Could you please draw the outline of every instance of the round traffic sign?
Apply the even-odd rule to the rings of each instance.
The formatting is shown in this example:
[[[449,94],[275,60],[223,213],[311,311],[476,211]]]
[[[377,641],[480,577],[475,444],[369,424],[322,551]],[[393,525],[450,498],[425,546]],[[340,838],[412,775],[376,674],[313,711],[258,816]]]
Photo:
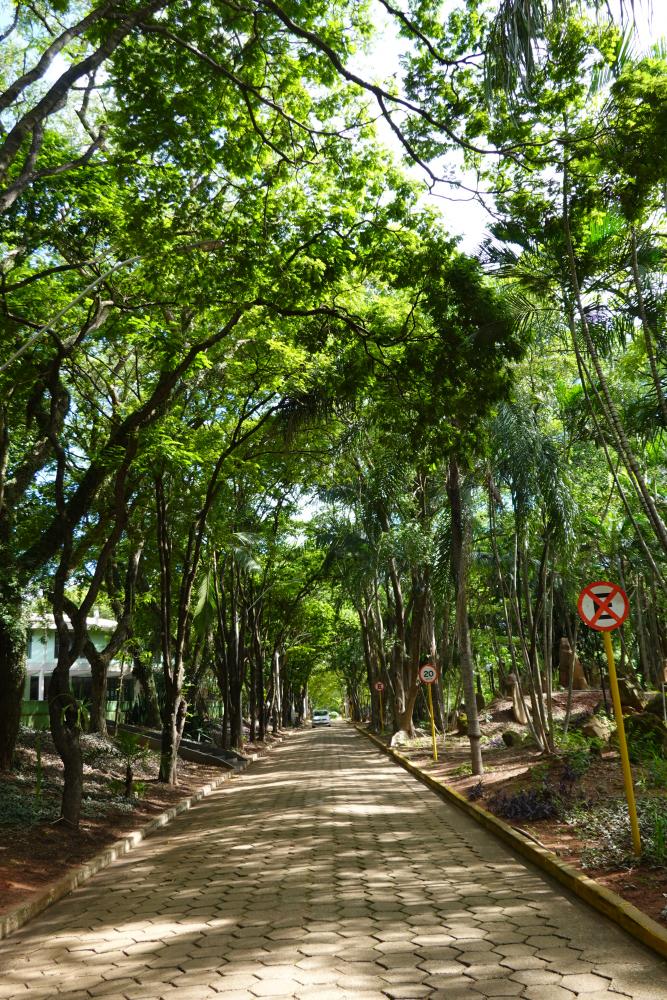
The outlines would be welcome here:
[[[376,681],[374,685],[375,690],[381,692],[383,691],[385,686],[383,682],[381,681]]]
[[[623,589],[616,584],[606,581],[597,581],[586,586],[580,593],[577,608],[582,619],[590,628],[600,631],[610,631],[620,627],[627,617],[629,612],[629,600]]]
[[[423,683],[430,684],[434,683],[437,678],[437,671],[434,665],[429,663],[425,663],[419,669],[419,675],[420,679]]]

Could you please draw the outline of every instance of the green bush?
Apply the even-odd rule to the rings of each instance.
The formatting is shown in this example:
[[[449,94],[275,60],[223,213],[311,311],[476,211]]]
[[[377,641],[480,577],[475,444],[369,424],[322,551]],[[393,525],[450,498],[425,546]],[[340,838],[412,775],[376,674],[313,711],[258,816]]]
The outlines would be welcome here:
[[[125,797],[130,800],[133,796],[134,770],[138,764],[145,764],[150,756],[150,749],[142,744],[136,734],[123,731],[119,731],[116,737],[116,743],[119,754],[125,764],[126,770],[124,787],[125,791]]]
[[[126,791],[126,779],[111,779],[107,785],[114,798],[120,797],[127,802]],[[132,794],[131,798],[136,799],[142,798],[146,794],[148,787],[146,782],[134,780],[132,787]]]
[[[555,724],[553,733],[555,745],[558,751],[565,753],[589,749],[591,741],[578,730],[569,728],[566,734],[561,726]]]
[[[563,758],[563,765],[562,778],[566,781],[573,782],[581,778],[589,769],[593,761],[593,757],[590,749],[586,747],[568,751]]]

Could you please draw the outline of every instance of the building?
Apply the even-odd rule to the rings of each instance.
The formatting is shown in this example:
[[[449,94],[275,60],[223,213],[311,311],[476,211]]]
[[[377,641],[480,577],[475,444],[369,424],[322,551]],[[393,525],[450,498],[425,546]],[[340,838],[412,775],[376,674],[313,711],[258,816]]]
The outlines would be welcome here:
[[[36,703],[47,703],[50,679],[57,662],[59,639],[53,616],[46,614],[31,614],[27,634],[26,665],[27,674],[24,691],[24,716],[35,715]],[[79,657],[70,669],[71,686],[74,694],[85,702],[90,700],[92,685],[91,666],[85,657]],[[117,623],[112,619],[102,618],[96,609],[93,617],[87,619],[89,636],[97,649],[104,649]],[[121,661],[112,659],[108,671],[107,701],[115,701],[121,670]]]

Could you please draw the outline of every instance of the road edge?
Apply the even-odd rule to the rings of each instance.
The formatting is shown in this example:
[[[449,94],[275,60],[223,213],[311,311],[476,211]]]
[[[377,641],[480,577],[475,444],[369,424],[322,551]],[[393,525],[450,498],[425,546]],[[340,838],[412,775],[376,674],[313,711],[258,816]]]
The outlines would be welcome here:
[[[395,749],[388,747],[374,735],[355,723],[354,728],[388,756],[446,801],[458,808],[511,847],[518,853],[561,883],[573,893],[611,920],[644,945],[661,956],[667,958],[667,931],[632,904],[587,876],[582,874],[549,851],[527,840],[500,819],[481,807],[474,804],[445,783],[428,774]]]
[[[277,745],[283,742],[284,737],[278,737],[264,753],[253,753],[246,766],[241,772],[226,772],[217,779],[202,786],[191,795],[179,801],[141,827],[125,835],[55,882],[50,887],[29,900],[16,906],[0,916],[0,940],[7,938],[45,910],[63,898],[121,857],[129,853],[154,832],[169,824],[172,820],[215,791],[223,784],[245,772],[252,763],[262,758]]]

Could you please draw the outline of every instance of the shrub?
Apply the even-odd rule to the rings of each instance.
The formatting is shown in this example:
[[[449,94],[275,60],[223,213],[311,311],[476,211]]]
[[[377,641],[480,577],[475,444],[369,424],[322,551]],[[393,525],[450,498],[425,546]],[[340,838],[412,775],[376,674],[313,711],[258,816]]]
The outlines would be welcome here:
[[[561,778],[563,782],[572,784],[581,778],[589,769],[592,763],[592,756],[591,751],[588,747],[570,750],[564,757]]]
[[[122,798],[124,802],[130,799],[139,799],[146,795],[148,786],[146,782],[134,780],[132,786],[132,794],[128,798],[127,793],[126,779],[111,779],[108,784],[108,787],[113,799]]]
[[[141,744],[139,737],[133,733],[122,731],[117,733],[116,742],[119,754],[125,764],[125,797],[130,800],[133,796],[134,770],[138,764],[145,764],[149,758],[150,754],[149,748]]]
[[[562,811],[562,801],[560,795],[550,786],[545,784],[539,787],[524,789],[512,794],[505,794],[499,793],[490,800],[490,806],[501,817],[514,820],[529,821],[558,818]]]

